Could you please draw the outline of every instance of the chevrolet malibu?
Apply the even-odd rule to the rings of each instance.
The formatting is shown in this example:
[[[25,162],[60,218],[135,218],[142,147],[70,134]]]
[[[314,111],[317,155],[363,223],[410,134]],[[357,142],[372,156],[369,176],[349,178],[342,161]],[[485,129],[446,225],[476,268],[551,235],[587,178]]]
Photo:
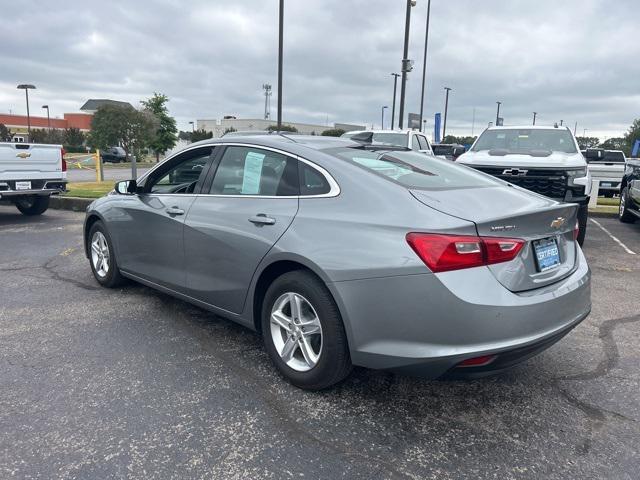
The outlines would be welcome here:
[[[207,140],[175,154],[137,180],[116,183],[114,191],[88,206],[84,229],[85,250],[96,280],[105,287],[115,287],[128,278],[189,302],[260,332],[268,354],[278,371],[294,385],[308,389],[324,389],[347,377],[353,365],[391,370],[433,378],[444,376],[479,376],[498,372],[540,352],[560,339],[588,315],[590,308],[590,271],[576,239],[577,205],[555,201],[464,166],[401,148],[361,144],[347,139],[278,135]]]

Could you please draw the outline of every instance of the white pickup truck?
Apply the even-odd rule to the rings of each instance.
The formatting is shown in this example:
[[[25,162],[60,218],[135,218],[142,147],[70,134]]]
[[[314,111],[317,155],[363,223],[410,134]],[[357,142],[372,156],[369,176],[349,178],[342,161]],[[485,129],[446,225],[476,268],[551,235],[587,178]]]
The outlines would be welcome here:
[[[626,158],[623,152],[619,150],[605,150],[597,148],[591,148],[582,152],[588,163],[588,169],[593,180],[599,180],[599,195],[611,198],[616,194],[620,194],[620,186],[625,170]]]
[[[15,205],[23,215],[38,215],[46,211],[49,205],[50,196],[66,191],[66,174],[67,167],[64,157],[64,151],[61,145],[53,145],[3,142],[0,145],[0,203],[10,203]]]

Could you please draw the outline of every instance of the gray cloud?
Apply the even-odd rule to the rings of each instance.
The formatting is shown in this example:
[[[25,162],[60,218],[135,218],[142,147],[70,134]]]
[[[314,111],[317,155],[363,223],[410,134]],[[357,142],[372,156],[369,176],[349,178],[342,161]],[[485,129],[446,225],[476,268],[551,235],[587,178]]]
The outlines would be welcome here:
[[[42,103],[49,103],[53,115],[76,110],[89,97],[127,100],[135,104],[158,90],[171,97],[170,110],[184,130],[194,118],[217,118],[229,113],[244,117],[261,117],[263,108],[262,83],[272,83],[275,95],[277,68],[277,0],[235,0],[107,2],[73,0],[60,2],[25,2],[0,19],[0,111],[25,112],[23,94],[14,87],[19,83],[32,82],[39,88],[32,94],[34,113]],[[470,134],[475,107],[475,133],[495,117],[495,100],[503,101],[502,112],[507,123],[530,123],[533,110],[539,112],[539,122],[549,124],[561,120],[604,137],[622,134],[639,112],[640,42],[636,42],[634,0],[606,1],[577,1],[433,0],[427,78],[426,115],[431,128],[434,112],[443,110],[445,85],[452,87],[447,131],[458,134]],[[290,121],[379,123],[380,106],[392,104],[392,71],[398,71],[402,52],[405,5],[403,0],[286,0],[284,119]],[[407,111],[419,111],[426,0],[420,0],[413,10],[410,55],[416,65],[408,80]]]

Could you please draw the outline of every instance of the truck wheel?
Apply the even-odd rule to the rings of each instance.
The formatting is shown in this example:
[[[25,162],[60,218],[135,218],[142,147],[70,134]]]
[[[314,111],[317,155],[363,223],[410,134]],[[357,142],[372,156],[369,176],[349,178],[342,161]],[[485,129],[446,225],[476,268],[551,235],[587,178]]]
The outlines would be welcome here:
[[[48,209],[50,197],[48,196],[29,196],[15,200],[15,204],[18,209],[23,215],[32,216],[39,215],[43,213]]]
[[[629,213],[627,202],[628,204],[628,189],[626,186],[621,192],[620,196],[619,215],[619,220],[624,223],[634,223],[638,218],[630,212]]]
[[[579,233],[577,240],[580,246],[582,246],[584,242],[586,234],[587,227],[588,213],[588,207],[589,206],[585,205],[580,207],[578,214]]]

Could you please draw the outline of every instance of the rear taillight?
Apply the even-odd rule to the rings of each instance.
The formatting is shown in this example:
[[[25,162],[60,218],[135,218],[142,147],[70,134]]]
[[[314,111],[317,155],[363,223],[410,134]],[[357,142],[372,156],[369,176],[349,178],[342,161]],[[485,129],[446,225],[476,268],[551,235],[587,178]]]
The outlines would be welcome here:
[[[458,364],[457,367],[479,367],[487,365],[497,358],[497,355],[483,355],[485,356],[476,357],[465,360]]]
[[[577,220],[573,231],[573,237],[574,241],[577,241],[578,237],[579,237],[580,229],[579,223]]]
[[[65,151],[62,147],[61,150],[61,160],[62,172],[66,172],[67,170],[67,164],[65,158]]]
[[[451,235],[420,233],[408,233],[406,240],[416,253],[433,272],[442,272],[493,264],[509,261],[515,258],[521,250],[525,243],[522,239]]]

